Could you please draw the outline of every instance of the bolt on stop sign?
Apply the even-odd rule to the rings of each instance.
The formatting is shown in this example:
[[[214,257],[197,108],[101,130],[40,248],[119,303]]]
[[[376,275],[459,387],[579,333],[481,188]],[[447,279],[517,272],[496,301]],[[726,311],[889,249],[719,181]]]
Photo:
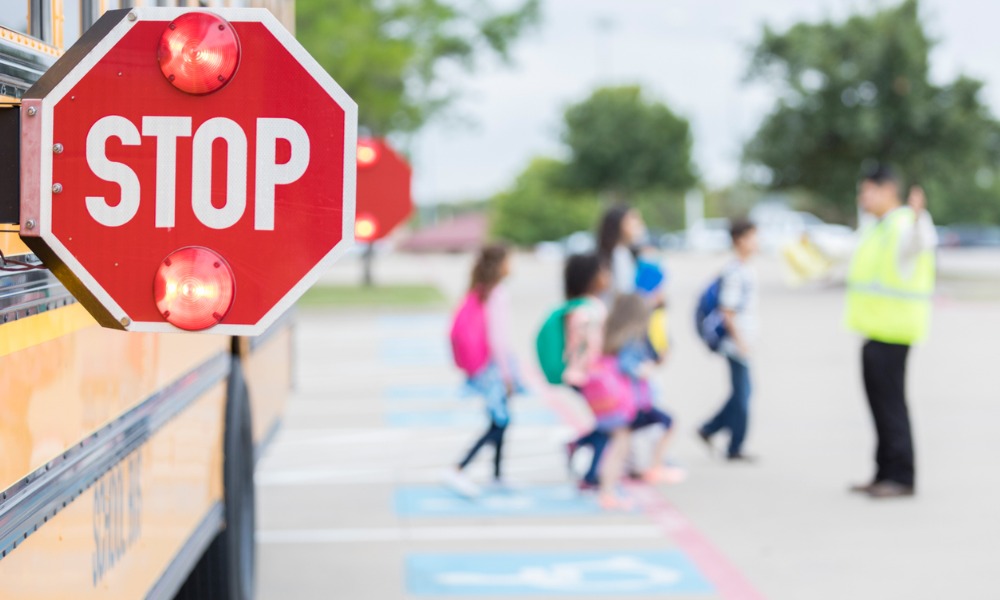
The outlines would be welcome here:
[[[138,8],[108,12],[25,94],[21,109],[21,236],[103,326],[142,331],[208,330],[225,334],[256,335],[270,325],[354,242],[357,106],[268,11],[261,9],[215,9]]]

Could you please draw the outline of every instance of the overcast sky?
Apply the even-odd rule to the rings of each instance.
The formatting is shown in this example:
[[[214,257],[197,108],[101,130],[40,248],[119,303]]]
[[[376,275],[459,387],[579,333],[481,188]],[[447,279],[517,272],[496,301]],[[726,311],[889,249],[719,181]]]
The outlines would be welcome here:
[[[540,28],[518,43],[512,68],[488,65],[475,73],[455,79],[464,96],[456,108],[460,118],[433,124],[420,133],[412,148],[415,165],[415,194],[418,203],[445,202],[484,198],[506,187],[534,155],[558,155],[560,119],[565,106],[584,98],[598,85],[637,83],[691,121],[695,140],[694,153],[698,170],[712,186],[730,183],[738,173],[740,149],[775,101],[769,90],[743,83],[750,46],[758,38],[763,22],[782,29],[800,20],[814,20],[829,16],[840,18],[850,13],[896,2],[865,0],[543,0],[545,18]],[[993,0],[922,0],[922,14],[932,36],[940,41],[932,58],[932,78],[941,83],[962,72],[987,81],[986,100],[1000,115],[1000,3]]]

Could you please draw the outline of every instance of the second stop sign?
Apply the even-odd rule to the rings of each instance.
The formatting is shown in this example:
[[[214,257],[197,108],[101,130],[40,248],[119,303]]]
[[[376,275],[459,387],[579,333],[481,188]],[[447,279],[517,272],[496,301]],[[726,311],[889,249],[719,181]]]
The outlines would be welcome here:
[[[357,207],[356,238],[363,242],[372,242],[384,238],[409,217],[413,209],[411,190],[412,171],[408,162],[393,149],[383,138],[363,138],[358,142],[357,163],[358,176],[357,187]]]
[[[257,334],[277,318],[353,242],[356,132],[356,105],[269,12],[260,9],[208,10],[136,8],[107,13],[77,45],[26,94],[22,107],[22,236],[40,255],[63,266],[54,270],[104,325],[136,330],[206,329],[231,334]]]

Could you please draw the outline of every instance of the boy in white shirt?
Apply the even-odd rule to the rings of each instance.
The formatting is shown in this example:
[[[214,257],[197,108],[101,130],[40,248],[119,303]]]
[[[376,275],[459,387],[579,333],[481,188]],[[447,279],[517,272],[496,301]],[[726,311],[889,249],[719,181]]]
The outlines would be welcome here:
[[[748,220],[743,219],[732,222],[731,234],[735,256],[722,273],[719,301],[726,333],[719,348],[719,352],[726,357],[730,368],[732,391],[728,399],[719,412],[698,430],[699,437],[711,447],[711,438],[723,429],[728,430],[730,435],[727,457],[730,461],[752,462],[752,458],[743,453],[742,447],[747,432],[751,392],[750,359],[758,328],[757,309],[757,281],[756,274],[750,263],[759,248],[756,226]]]

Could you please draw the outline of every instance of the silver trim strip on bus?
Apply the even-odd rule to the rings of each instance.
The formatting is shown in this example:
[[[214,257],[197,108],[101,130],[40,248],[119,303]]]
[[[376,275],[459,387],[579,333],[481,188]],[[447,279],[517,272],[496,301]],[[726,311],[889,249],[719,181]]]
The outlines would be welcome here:
[[[77,302],[75,298],[49,270],[30,270],[21,272],[0,272],[0,323],[5,323]],[[11,257],[23,262],[40,265],[42,263],[33,255],[22,255],[24,256]]]
[[[56,57],[46,53],[34,51],[16,42],[0,38],[0,95],[19,99],[44,72],[55,63]]]
[[[146,442],[152,435],[215,385],[229,377],[233,358],[227,351],[214,356],[81,441],[58,457],[38,469],[0,494],[0,559],[4,558],[53,516],[82,494],[103,475]]]

